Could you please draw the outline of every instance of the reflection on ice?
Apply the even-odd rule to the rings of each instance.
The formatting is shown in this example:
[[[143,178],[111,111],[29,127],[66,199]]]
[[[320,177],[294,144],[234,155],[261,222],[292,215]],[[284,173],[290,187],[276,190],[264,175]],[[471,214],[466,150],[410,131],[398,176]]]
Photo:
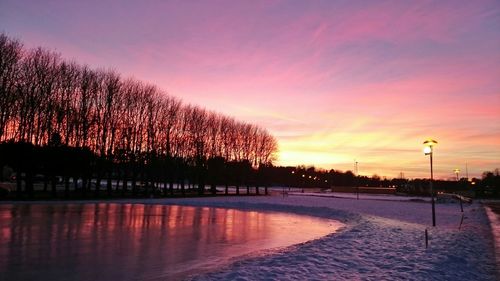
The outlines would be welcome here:
[[[42,204],[0,205],[0,280],[88,280],[179,279],[202,271],[214,269],[229,262],[236,257],[260,250],[291,245],[323,236],[336,230],[342,225],[334,221],[282,213],[257,212],[228,209],[157,205],[115,204],[100,203],[98,204],[62,204],[48,205]]]

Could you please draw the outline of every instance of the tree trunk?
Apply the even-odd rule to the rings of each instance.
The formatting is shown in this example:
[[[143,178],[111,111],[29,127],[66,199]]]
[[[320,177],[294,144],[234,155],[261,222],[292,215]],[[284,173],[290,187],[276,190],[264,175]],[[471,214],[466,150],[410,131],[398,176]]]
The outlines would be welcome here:
[[[85,198],[87,194],[87,190],[88,180],[86,176],[82,176],[82,191]]]
[[[185,179],[181,178],[181,192],[182,196],[185,196],[185,185],[184,180]]]
[[[47,173],[44,175],[44,180],[43,191],[46,192],[47,192],[48,188],[48,183],[49,179]]]
[[[65,197],[68,198],[69,198],[69,177],[67,176],[66,175],[64,179],[65,191]]]
[[[120,181],[119,173],[116,178],[115,189],[117,193],[119,191]]]
[[[162,190],[163,192],[163,196],[167,196],[168,192],[168,188],[167,190],[168,184],[168,177],[169,176],[165,175],[163,181],[163,186]]]
[[[52,197],[55,198],[57,197],[57,180],[55,176],[52,176],[51,181],[51,185]]]
[[[216,184],[214,183],[212,183],[211,187],[211,191],[212,195],[216,195],[217,190],[216,189]]]
[[[100,196],[101,180],[101,176],[99,171],[97,175],[96,184],[95,193],[96,197],[99,197]]]
[[[199,195],[204,195],[204,191],[205,187],[203,182],[200,181],[198,185],[198,191]]]
[[[34,185],[33,182],[33,175],[31,171],[26,173],[26,177],[25,181],[26,185],[26,189],[29,198],[33,198]]]
[[[74,187],[75,192],[78,191],[78,179],[77,177],[73,177],[73,181]]]
[[[133,168],[132,175],[132,195],[135,197],[137,193],[137,177],[135,168]]]
[[[22,177],[20,169],[19,168],[16,172],[16,191],[18,199],[21,199],[22,197]]]
[[[122,197],[124,197],[125,196],[127,191],[128,191],[128,186],[127,188],[128,183],[127,180],[127,176],[126,178],[127,174],[126,171],[124,171],[123,176],[122,193]]]
[[[112,191],[112,173],[110,169],[108,172],[107,183],[107,187],[106,185],[107,191],[108,198],[109,197],[111,197]]]

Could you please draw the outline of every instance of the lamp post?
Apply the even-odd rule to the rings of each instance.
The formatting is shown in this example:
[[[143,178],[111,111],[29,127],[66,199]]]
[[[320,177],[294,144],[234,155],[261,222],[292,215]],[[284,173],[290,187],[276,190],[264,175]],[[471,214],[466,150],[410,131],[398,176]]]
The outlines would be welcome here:
[[[355,162],[355,168],[354,166],[355,174],[355,180],[356,190],[357,200],[359,200],[359,185],[357,180],[358,172],[358,161],[354,160]]]
[[[436,226],[435,209],[435,204],[433,188],[433,146],[437,144],[437,141],[436,141],[432,139],[429,139],[423,142],[424,146],[425,144],[424,150],[424,154],[430,156],[430,171],[431,175],[430,184],[431,199],[432,211],[432,222],[434,227]]]
[[[460,171],[457,167],[455,170],[454,168],[454,172],[456,175],[456,180],[459,181],[459,173]]]
[[[302,192],[304,189],[304,187],[306,183],[306,175],[304,174],[302,174]]]

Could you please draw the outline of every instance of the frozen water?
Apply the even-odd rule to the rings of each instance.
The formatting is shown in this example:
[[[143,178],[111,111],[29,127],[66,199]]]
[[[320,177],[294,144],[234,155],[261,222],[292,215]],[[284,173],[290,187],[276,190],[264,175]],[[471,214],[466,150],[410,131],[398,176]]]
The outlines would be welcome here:
[[[175,280],[218,268],[236,260],[243,255],[259,254],[259,251],[284,247],[321,237],[337,230],[343,224],[330,220],[284,213],[169,205],[115,204],[98,203],[94,204],[32,204],[0,205],[0,280]]]

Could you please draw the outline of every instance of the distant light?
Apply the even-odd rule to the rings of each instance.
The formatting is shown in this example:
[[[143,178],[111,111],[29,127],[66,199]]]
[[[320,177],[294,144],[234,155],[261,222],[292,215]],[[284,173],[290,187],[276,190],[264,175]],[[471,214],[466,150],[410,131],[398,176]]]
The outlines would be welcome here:
[[[303,174],[302,177],[305,177],[305,174]]]
[[[327,181],[328,180],[325,180],[325,184]]]
[[[477,184],[475,182],[471,182],[472,186],[473,185]]]
[[[309,176],[309,178],[312,178],[312,176]]]
[[[293,174],[296,172],[294,171],[290,172]]]

